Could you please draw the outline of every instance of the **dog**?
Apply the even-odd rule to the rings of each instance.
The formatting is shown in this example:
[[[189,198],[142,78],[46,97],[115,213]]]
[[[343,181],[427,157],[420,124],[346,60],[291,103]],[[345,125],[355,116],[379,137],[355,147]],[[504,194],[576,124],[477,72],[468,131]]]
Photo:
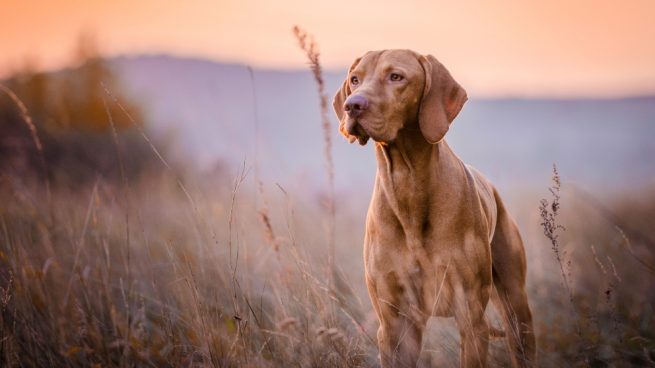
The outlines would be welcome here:
[[[375,142],[377,173],[367,217],[364,244],[365,277],[370,298],[379,321],[377,337],[382,367],[415,367],[419,357],[423,332],[430,316],[455,317],[460,334],[460,366],[465,367],[486,366],[489,336],[506,336],[513,366],[526,367],[535,365],[536,351],[531,312],[525,290],[527,265],[523,243],[517,227],[493,185],[475,169],[464,164],[445,142],[444,136],[467,100],[467,93],[435,57],[422,55],[410,50],[370,51],[353,62],[342,85],[334,97],[333,106],[339,121],[340,132],[352,143],[357,141],[364,146],[370,138]],[[503,320],[504,332],[490,328],[483,314],[490,299]]]

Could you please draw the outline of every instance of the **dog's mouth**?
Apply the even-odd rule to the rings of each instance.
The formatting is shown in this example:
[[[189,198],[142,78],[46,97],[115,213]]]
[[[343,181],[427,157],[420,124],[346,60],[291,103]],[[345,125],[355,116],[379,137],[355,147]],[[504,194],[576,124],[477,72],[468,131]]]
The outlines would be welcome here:
[[[370,137],[370,136],[363,127],[358,120],[354,119],[348,119],[345,125],[344,129],[348,136],[349,143],[353,143],[356,139],[361,146],[365,145]]]

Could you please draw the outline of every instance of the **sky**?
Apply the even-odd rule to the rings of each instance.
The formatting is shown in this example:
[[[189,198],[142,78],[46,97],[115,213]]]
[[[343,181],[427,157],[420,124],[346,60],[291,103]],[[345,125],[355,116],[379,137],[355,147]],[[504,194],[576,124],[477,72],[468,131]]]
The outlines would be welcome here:
[[[512,96],[539,97],[610,97],[655,94],[655,0],[561,0],[539,1],[511,0],[478,1],[378,0],[215,0],[173,1],[145,0],[0,0],[0,77],[6,76],[28,61],[41,69],[54,69],[69,65],[78,35],[84,32],[96,34],[101,52],[107,56],[162,53],[231,62],[247,63],[256,67],[289,69],[305,67],[305,60],[291,33],[292,26],[297,25],[314,35],[321,52],[321,61],[326,69],[344,69],[358,56],[369,50],[392,48],[410,48],[422,53],[436,55],[472,96],[495,97]]]

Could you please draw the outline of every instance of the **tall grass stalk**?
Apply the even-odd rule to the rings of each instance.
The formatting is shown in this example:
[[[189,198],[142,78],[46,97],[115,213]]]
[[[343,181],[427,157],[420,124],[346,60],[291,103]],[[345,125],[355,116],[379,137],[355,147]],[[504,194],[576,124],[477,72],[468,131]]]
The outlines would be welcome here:
[[[330,123],[328,105],[328,98],[325,91],[325,83],[319,58],[320,54],[316,43],[313,37],[299,27],[295,25],[292,30],[300,48],[305,54],[308,60],[309,66],[315,81],[320,101],[321,121],[323,130],[324,148],[324,153],[328,183],[329,196],[327,205],[327,209],[329,214],[328,241],[328,280],[330,280],[330,287],[334,287],[334,280],[336,273],[334,262],[335,254],[336,214],[336,206],[334,176],[334,164],[332,154],[332,127]]]
[[[33,142],[38,154],[43,177],[49,209],[50,216],[52,214],[52,201],[51,188],[47,166],[43,149],[43,145],[39,137],[37,129],[27,108],[20,98],[9,88],[0,83],[0,89],[7,94],[17,107],[19,110],[21,118],[29,130]]]
[[[128,288],[125,302],[126,306],[127,321],[126,322],[127,337],[126,341],[131,341],[132,329],[132,317],[131,309],[133,294],[133,286],[131,264],[131,248],[130,225],[130,192],[129,181],[125,173],[123,157],[121,151],[116,128],[113,117],[106,100],[103,95],[103,102],[112,133],[112,138],[116,151],[117,160],[119,164],[120,175],[123,185],[125,232],[126,271],[127,287]],[[123,356],[124,359],[123,366],[129,366],[130,344],[125,344]]]
[[[563,283],[566,289],[570,301],[574,306],[573,298],[573,294],[568,275],[565,269],[562,251],[559,241],[559,232],[567,230],[557,222],[557,216],[559,215],[561,182],[560,177],[555,164],[553,164],[553,175],[552,177],[553,185],[548,188],[553,198],[551,203],[546,199],[541,199],[539,209],[542,222],[540,224],[543,228],[543,233],[550,240],[552,250],[560,269]]]
[[[565,262],[563,258],[563,251],[559,239],[560,231],[566,231],[565,227],[557,222],[557,218],[559,214],[561,194],[561,179],[556,164],[553,164],[552,186],[548,188],[553,200],[550,202],[545,198],[540,200],[539,210],[542,222],[540,224],[543,228],[543,232],[546,237],[550,241],[551,247],[560,271],[563,285],[565,287],[572,312],[578,338],[582,341],[583,338],[582,333],[583,330],[577,305],[575,302],[571,282],[571,260],[567,261],[567,265],[568,273],[565,269]]]
[[[258,209],[258,215],[263,231],[266,242],[273,248],[279,261],[279,242],[275,234],[269,213],[268,204],[266,197],[259,164],[260,160],[260,150],[261,140],[259,123],[258,106],[255,77],[252,67],[248,64],[247,68],[249,75],[251,86],[253,108],[253,117],[255,141],[254,168],[254,175],[256,188],[255,203]]]

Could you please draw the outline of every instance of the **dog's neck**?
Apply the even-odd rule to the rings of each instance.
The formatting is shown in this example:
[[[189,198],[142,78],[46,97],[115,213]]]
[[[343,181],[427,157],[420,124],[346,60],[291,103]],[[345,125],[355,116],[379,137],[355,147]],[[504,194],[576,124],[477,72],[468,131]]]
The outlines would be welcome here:
[[[440,148],[446,144],[443,141],[437,144],[431,144],[426,141],[418,128],[402,128],[393,142],[376,144],[376,155],[378,167],[378,175],[386,176],[393,181],[395,185],[411,185],[411,182],[426,180],[431,170],[428,168],[438,163]]]
[[[415,129],[402,129],[394,141],[387,143],[377,143],[376,147],[377,169],[377,185],[380,190],[376,192],[383,196],[382,200],[387,203],[408,235],[412,233],[417,240],[420,236],[421,227],[429,214],[429,207],[430,197],[438,194],[425,188],[440,188],[439,183],[433,183],[437,179],[441,156],[449,149],[444,141],[436,144],[427,143],[417,126]]]

